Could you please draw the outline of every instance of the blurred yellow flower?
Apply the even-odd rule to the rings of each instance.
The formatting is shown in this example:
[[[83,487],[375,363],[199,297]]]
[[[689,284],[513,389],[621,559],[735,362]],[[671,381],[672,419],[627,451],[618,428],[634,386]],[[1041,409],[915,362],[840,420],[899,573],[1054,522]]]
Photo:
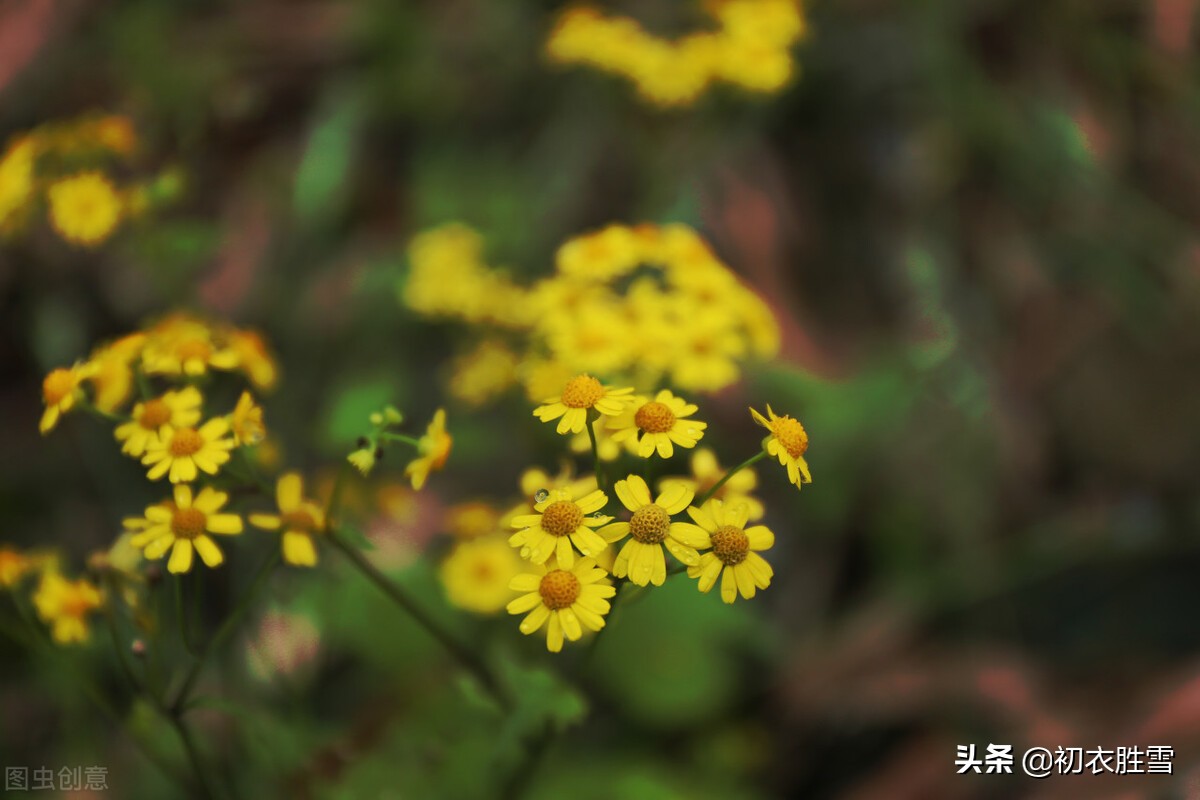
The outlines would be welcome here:
[[[609,523],[613,518],[596,513],[608,503],[608,497],[598,489],[577,498],[569,490],[557,489],[548,493],[534,505],[535,513],[515,515],[509,524],[518,531],[509,538],[509,544],[520,549],[521,556],[537,564],[545,563],[553,554],[560,566],[570,569],[575,560],[572,544],[585,556],[594,556],[607,547],[607,542],[592,529]]]
[[[457,543],[439,567],[439,576],[449,601],[454,605],[469,611],[485,614],[498,613],[515,596],[509,585],[513,578],[521,572],[524,564],[502,536],[487,536]]]
[[[39,617],[51,627],[53,640],[60,644],[87,641],[90,633],[86,618],[103,604],[103,595],[97,587],[85,579],[69,581],[56,572],[46,572],[32,598]]]
[[[238,446],[256,445],[266,436],[266,430],[263,419],[263,408],[256,403],[254,398],[249,391],[243,391],[233,411],[228,418],[231,431]]]
[[[160,446],[165,438],[173,429],[193,427],[201,418],[202,394],[194,387],[186,387],[177,391],[168,391],[161,396],[135,404],[130,422],[123,423],[116,428],[114,434],[117,441],[122,442],[122,452],[133,457],[142,457],[150,446]]]
[[[221,466],[230,459],[230,452],[235,446],[234,440],[227,437],[229,430],[229,420],[219,417],[210,420],[198,428],[190,426],[160,430],[160,439],[155,442],[148,441],[141,463],[149,468],[148,479],[157,480],[169,474],[170,483],[185,483],[195,480],[199,471],[215,476]]]
[[[629,273],[639,264],[640,256],[637,239],[629,229],[620,225],[610,225],[600,230],[575,237],[562,244],[556,254],[557,270],[565,276],[600,281],[607,281]]]
[[[560,652],[565,638],[575,642],[581,638],[583,628],[599,632],[605,625],[604,617],[612,608],[607,599],[615,596],[615,587],[602,582],[606,577],[605,571],[596,567],[596,562],[590,558],[583,558],[568,569],[540,567],[537,572],[520,574],[511,580],[510,587],[513,591],[526,593],[507,604],[507,613],[515,615],[528,613],[519,626],[521,633],[529,635],[547,625],[547,647],[550,652]]]
[[[688,567],[688,577],[697,579],[700,592],[708,593],[721,577],[721,597],[725,603],[733,603],[739,593],[746,599],[753,598],[757,589],[767,589],[774,571],[758,552],[769,549],[774,545],[774,534],[764,526],[745,527],[747,522],[747,511],[745,506],[728,507],[719,500],[711,499],[700,508],[690,507],[688,513],[710,541],[698,546],[708,551],[701,554],[699,563]]]
[[[770,431],[770,435],[763,440],[763,447],[769,455],[776,457],[781,465],[787,468],[789,480],[799,489],[805,483],[811,483],[812,479],[807,463],[803,456],[808,449],[809,441],[806,430],[799,421],[789,416],[777,416],[768,404],[768,419],[752,408],[750,410],[755,422]]]
[[[0,159],[0,230],[4,226],[8,219],[30,202],[34,189],[34,168],[36,153],[35,140],[25,135],[11,144]]]
[[[324,531],[325,515],[321,506],[314,501],[304,497],[302,477],[297,473],[289,471],[278,479],[276,489],[276,500],[279,514],[254,513],[249,515],[249,523],[265,530],[282,530],[281,544],[284,561],[296,566],[315,566],[318,560],[314,537]]]
[[[216,342],[213,330],[205,323],[187,315],[177,314],[160,321],[148,331],[148,338],[143,354],[143,368],[149,374],[159,374],[175,376],[197,376],[205,374],[209,368],[232,370],[239,365],[238,354],[232,349]]]
[[[182,484],[174,486],[173,499],[145,508],[144,518],[132,518],[125,520],[126,530],[137,531],[129,540],[133,546],[142,549],[144,557],[150,560],[161,559],[170,549],[171,553],[167,570],[172,573],[187,573],[193,565],[193,549],[208,567],[215,568],[223,562],[223,553],[209,534],[224,535],[235,535],[243,532],[243,521],[237,514],[219,513],[228,500],[228,494],[206,487],[193,496],[192,486]]]
[[[698,448],[692,455],[690,463],[691,477],[665,477],[660,482],[660,490],[664,492],[677,485],[689,489],[696,495],[704,495],[725,476],[726,470],[719,463],[713,451],[707,448]],[[747,506],[748,519],[752,521],[760,519],[765,512],[762,503],[751,495],[757,484],[757,477],[753,467],[744,467],[729,478],[712,496],[724,502],[726,506],[731,508],[737,505]]]
[[[582,374],[569,380],[558,396],[546,399],[543,404],[534,409],[533,414],[544,422],[560,419],[556,429],[559,434],[584,432],[588,410],[594,409],[600,414],[608,416],[619,414],[632,400],[632,388],[613,388],[602,385],[600,381],[590,375]]]
[[[132,394],[134,378],[131,362],[138,358],[145,341],[145,335],[141,333],[133,333],[125,336],[95,351],[89,361],[93,371],[89,379],[94,390],[93,404],[100,410],[111,413],[122,407]]]
[[[102,172],[90,171],[63,178],[51,184],[47,190],[50,220],[55,229],[63,239],[80,246],[90,247],[100,244],[110,236],[119,223],[123,207],[121,197],[109,179]]]
[[[94,374],[96,368],[91,365],[77,364],[69,368],[58,368],[51,371],[43,380],[42,392],[45,408],[39,424],[39,430],[44,435],[53,429],[62,415],[73,409],[77,402],[85,399],[81,385],[82,381]]]
[[[374,467],[376,462],[376,448],[372,446],[356,449],[347,456],[347,461],[364,476],[368,475]]]
[[[621,548],[614,561],[612,574],[618,578],[627,576],[635,584],[644,586],[650,583],[660,587],[667,578],[664,548],[686,565],[699,564],[699,556],[695,548],[709,545],[709,535],[689,522],[673,522],[671,517],[687,508],[693,498],[693,492],[679,485],[662,493],[652,501],[647,483],[640,476],[632,475],[615,483],[614,490],[619,500],[633,514],[629,522],[617,521],[597,531],[610,544],[629,536],[630,540]]]
[[[472,540],[502,531],[500,523],[501,513],[489,503],[481,501],[471,501],[457,504],[447,510],[445,520],[446,531],[461,540]]]
[[[35,561],[14,547],[5,545],[0,547],[0,587],[7,588],[12,588],[27,574],[35,567]]]
[[[481,406],[506,390],[516,382],[518,361],[516,354],[503,344],[486,339],[470,352],[456,359],[449,385],[450,392],[456,398],[472,406]]]
[[[649,457],[656,452],[661,458],[670,458],[674,453],[673,444],[689,449],[694,447],[703,436],[708,423],[689,419],[699,408],[695,405],[687,402],[665,389],[657,393],[653,400],[639,398],[622,414],[608,421],[613,441],[636,443],[636,453],[643,458]]]
[[[430,472],[442,469],[450,454],[453,442],[452,438],[445,429],[446,415],[444,409],[439,408],[418,443],[419,457],[410,462],[405,469],[405,476],[410,477],[413,489],[420,490],[424,485]]]
[[[278,379],[278,367],[265,342],[258,332],[246,330],[231,330],[227,336],[227,347],[234,355],[238,366],[257,389],[264,391],[273,388]]]

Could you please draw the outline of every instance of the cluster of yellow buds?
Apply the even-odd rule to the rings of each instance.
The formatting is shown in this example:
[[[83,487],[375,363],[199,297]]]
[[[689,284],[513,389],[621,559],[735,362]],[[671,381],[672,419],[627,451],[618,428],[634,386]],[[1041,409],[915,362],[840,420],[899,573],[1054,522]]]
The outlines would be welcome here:
[[[628,79],[643,100],[664,108],[692,105],[714,82],[725,82],[751,92],[771,94],[783,88],[797,71],[790,48],[806,33],[806,22],[797,0],[713,0],[704,5],[717,24],[717,30],[692,33],[673,40],[653,35],[633,18],[607,15],[591,7],[576,7],[562,13],[545,46],[550,59],[560,64],[580,64]]]
[[[127,116],[93,114],[66,121],[45,124],[12,138],[0,156],[0,238],[15,237],[28,231],[43,211],[53,231],[66,242],[81,248],[96,248],[109,239],[123,223],[177,197],[182,186],[178,171],[167,170],[143,180],[120,182],[114,175],[126,171],[139,152],[139,140],[133,123]]]

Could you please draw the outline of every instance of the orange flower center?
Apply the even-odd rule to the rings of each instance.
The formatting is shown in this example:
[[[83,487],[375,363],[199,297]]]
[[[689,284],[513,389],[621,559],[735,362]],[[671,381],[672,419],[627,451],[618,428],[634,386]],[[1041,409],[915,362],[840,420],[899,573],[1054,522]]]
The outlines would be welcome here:
[[[310,513],[304,510],[297,510],[282,514],[283,528],[290,530],[300,530],[308,532],[314,531],[317,528],[316,521]]]
[[[58,368],[49,373],[43,381],[43,394],[46,405],[56,405],[60,402],[75,389],[76,381],[70,369]]]
[[[671,430],[677,420],[676,415],[667,405],[656,401],[652,401],[642,405],[635,414],[635,423],[640,430],[649,433],[665,433]]]
[[[711,534],[712,550],[713,554],[726,565],[732,566],[742,563],[747,557],[749,550],[749,539],[743,529],[735,526],[726,525],[719,528]]]
[[[94,605],[85,593],[74,591],[62,600],[61,611],[63,616],[77,618],[83,618],[86,614]]]
[[[589,375],[581,375],[571,379],[564,388],[561,397],[562,403],[571,408],[590,408],[604,396],[604,388],[597,379]]]
[[[581,592],[581,585],[578,579],[573,573],[559,569],[548,572],[542,579],[539,586],[539,592],[545,605],[551,610],[559,610],[569,608],[578,598]]]
[[[145,429],[155,431],[171,420],[171,409],[162,399],[152,399],[144,403],[138,420],[139,424]]]
[[[808,436],[802,424],[797,420],[788,416],[783,416],[772,421],[771,430],[775,437],[790,455],[794,458],[799,458],[805,453],[808,447]]]
[[[171,455],[177,458],[190,456],[200,451],[204,444],[204,438],[193,428],[182,428],[177,430],[172,438],[169,448]]]
[[[559,537],[573,534],[583,523],[584,515],[578,505],[571,501],[561,500],[550,504],[543,512],[541,526],[546,532]]]
[[[667,537],[670,526],[670,518],[664,508],[654,504],[643,507],[634,512],[630,521],[630,532],[634,539],[645,544],[659,544]]]
[[[192,508],[176,509],[173,513],[171,524],[171,529],[175,536],[185,539],[193,539],[205,532],[206,524],[206,515],[200,510]]]

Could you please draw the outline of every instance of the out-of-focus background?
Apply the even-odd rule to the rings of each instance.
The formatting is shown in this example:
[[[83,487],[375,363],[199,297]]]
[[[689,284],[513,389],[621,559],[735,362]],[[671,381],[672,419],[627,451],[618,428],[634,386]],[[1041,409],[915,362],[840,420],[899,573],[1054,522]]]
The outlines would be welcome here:
[[[262,331],[281,362],[281,384],[263,402],[282,462],[326,479],[352,446],[367,412],[392,401],[421,424],[445,405],[456,449],[419,495],[388,460],[352,493],[381,559],[460,631],[520,653],[518,660],[585,676],[591,708],[547,679],[547,703],[574,723],[529,767],[519,720],[498,723],[446,682],[438,649],[330,553],[320,576],[284,575],[215,674],[198,725],[223,781],[254,797],[489,797],[513,790],[506,768],[528,769],[528,797],[721,798],[1193,797],[1200,783],[1200,497],[1200,107],[1195,0],[985,0],[812,2],[787,86],[765,94],[717,84],[682,108],[648,104],[622,78],[549,60],[544,45],[564,6],[548,2],[252,2],[11,0],[0,4],[0,140],[86,114],[118,114],[133,122],[139,145],[113,172],[169,198],[97,247],[73,247],[38,219],[0,245],[0,539],[24,547],[58,546],[75,565],[113,540],[121,518],[157,498],[97,424],[73,417],[46,440],[37,435],[42,375],[171,309],[189,308]],[[711,445],[728,464],[753,451],[760,438],[746,405],[797,415],[809,430],[813,484],[798,493],[775,464],[758,465],[759,492],[777,539],[771,588],[730,608],[681,580],[621,610],[590,666],[519,637],[514,618],[466,618],[451,611],[427,557],[444,549],[446,508],[474,500],[510,505],[524,468],[556,469],[564,449],[516,390],[480,408],[449,393],[450,365],[479,339],[465,326],[425,318],[401,302],[413,235],[452,221],[479,231],[489,262],[526,284],[550,273],[561,242],[611,223],[687,223],[769,304],[783,332],[780,354],[701,403]],[[66,667],[3,639],[0,645],[0,761],[6,766],[106,765],[112,797],[163,797],[171,790],[77,689]],[[1173,775],[956,775],[956,746],[992,744],[1025,748],[1173,746]],[[607,5],[666,37],[712,25],[700,2]],[[124,687],[101,643],[72,656],[121,698]],[[232,556],[224,574],[205,574],[208,596],[252,570]]]

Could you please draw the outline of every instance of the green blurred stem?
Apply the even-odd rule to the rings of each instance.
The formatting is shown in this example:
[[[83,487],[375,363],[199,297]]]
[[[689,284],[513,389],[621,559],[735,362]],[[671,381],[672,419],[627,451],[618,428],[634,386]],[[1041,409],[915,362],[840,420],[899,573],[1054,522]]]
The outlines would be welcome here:
[[[419,450],[421,445],[420,440],[406,435],[386,432],[381,432],[378,437],[384,441],[392,441],[399,442],[410,445]]]
[[[323,533],[328,534],[333,528],[335,516],[340,512],[341,501],[347,477],[350,472],[351,468],[348,462],[343,461],[335,477],[333,487],[326,507]]]
[[[599,418],[598,414],[593,416],[594,412],[589,410],[585,423],[586,428],[588,433],[594,461],[594,471],[596,478],[598,488],[603,491],[607,491],[605,477],[602,471],[597,438],[594,429],[594,421]]]
[[[187,617],[185,613],[185,605],[183,599],[183,576],[176,574],[171,577],[174,587],[175,609],[180,638],[188,654],[194,658],[198,657],[197,652],[190,639],[187,628]]]
[[[101,420],[112,423],[122,423],[129,422],[132,418],[128,416],[116,414],[100,410],[96,407],[86,398],[82,398],[77,401],[78,406],[87,413]]]
[[[630,581],[626,578],[617,578],[615,582],[614,593],[610,602],[610,611],[605,622],[605,626],[596,632],[588,646],[588,650],[584,653],[583,662],[584,665],[588,664],[592,659],[597,648],[602,635],[611,625],[612,620],[615,616],[617,608],[617,604],[624,588]]]
[[[505,709],[512,707],[510,699],[493,673],[480,657],[466,647],[450,634],[400,586],[381,572],[358,550],[341,539],[334,528],[327,531],[327,539],[367,578],[431,636],[457,661],[462,668],[474,676],[488,693]]]
[[[760,450],[753,456],[749,458],[727,471],[723,477],[694,501],[694,506],[701,507],[706,502],[732,477],[740,471],[754,464],[767,456],[766,450]]]
[[[173,701],[168,708],[172,714],[182,714],[195,683],[207,662],[222,642],[232,633],[246,613],[279,560],[280,556],[278,550],[273,550],[270,556],[262,563],[251,584],[219,628],[206,644],[193,663]]]
[[[189,762],[196,777],[202,796],[211,800],[216,797],[212,787],[209,782],[209,778],[189,729],[182,719],[180,711],[176,710],[167,714],[167,718],[175,730],[182,743]]]

